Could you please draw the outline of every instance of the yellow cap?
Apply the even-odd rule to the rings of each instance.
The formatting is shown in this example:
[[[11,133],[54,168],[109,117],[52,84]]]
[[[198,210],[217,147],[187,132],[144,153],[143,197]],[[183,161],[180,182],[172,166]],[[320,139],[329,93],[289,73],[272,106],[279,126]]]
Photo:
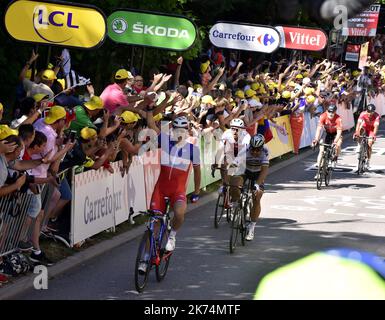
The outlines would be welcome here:
[[[14,136],[12,135],[18,136],[18,131],[16,130],[11,129],[8,125],[0,125],[0,140],[3,140],[9,137],[10,136]]]
[[[53,80],[57,79],[55,72],[52,70],[49,69],[45,70],[42,74],[42,79],[45,80]]]
[[[256,82],[254,82],[253,84],[252,82],[251,89],[255,91],[256,91],[260,88],[260,84]]]
[[[37,102],[39,102],[43,100],[44,99],[49,98],[49,95],[45,94],[41,94],[41,93],[39,94],[35,94],[33,97],[33,99]]]
[[[310,104],[314,103],[316,99],[315,96],[311,95],[310,95],[306,97],[306,101],[309,105]]]
[[[120,69],[116,72],[115,77],[115,79],[118,80],[128,79],[132,79],[134,78],[130,72],[124,69]]]
[[[205,73],[208,69],[210,65],[210,61],[209,60],[207,61],[206,62],[201,64],[200,67],[200,69],[201,73]]]
[[[298,85],[293,81],[291,81],[288,85],[291,87],[295,87]]]
[[[0,111],[4,110],[3,109],[3,105],[4,104],[0,103]]]
[[[252,90],[253,89],[249,89],[245,91],[245,94],[246,98],[252,98],[255,94],[256,96],[256,91]]]
[[[282,98],[286,99],[290,99],[291,97],[291,92],[289,91],[286,91],[282,92]]]
[[[213,96],[207,95],[206,95],[202,97],[201,102],[204,104],[210,104],[215,106],[216,104],[213,98],[211,97]]]
[[[133,112],[129,111],[124,111],[120,116],[123,120],[122,122],[126,124],[134,123],[138,121],[140,118],[140,116]]]
[[[259,90],[259,94],[263,95],[266,94],[267,94],[267,92],[265,88],[266,87],[261,86]]]
[[[303,79],[304,78],[302,74],[298,74],[296,77],[296,79]]]
[[[104,104],[103,100],[99,97],[97,96],[93,96],[89,101],[84,103],[84,105],[87,109],[92,110],[99,110],[103,109],[104,105]]]
[[[97,136],[97,131],[95,129],[87,127],[85,127],[80,131],[80,135],[82,139],[87,140],[89,140],[94,137]]]
[[[243,91],[242,90],[238,90],[235,92],[235,96],[241,99],[245,99],[245,95]]]
[[[306,96],[312,95],[315,91],[314,88],[310,88],[308,87],[304,89],[304,92]]]
[[[200,84],[194,84],[193,89],[196,90],[203,87],[202,86],[201,84]]]
[[[361,73],[360,71],[356,70],[352,72],[352,76],[354,77],[358,77]]]
[[[46,124],[52,124],[61,119],[67,118],[66,117],[66,110],[61,106],[53,106],[53,107],[49,109],[49,111],[48,115],[44,120]]]
[[[154,121],[159,121],[163,119],[163,115],[160,113],[159,113],[153,117]]]

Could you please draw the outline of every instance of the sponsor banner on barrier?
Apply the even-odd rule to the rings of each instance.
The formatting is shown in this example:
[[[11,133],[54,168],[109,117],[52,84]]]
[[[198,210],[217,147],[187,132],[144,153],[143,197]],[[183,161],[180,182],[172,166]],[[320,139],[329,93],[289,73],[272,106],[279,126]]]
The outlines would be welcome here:
[[[349,109],[347,109],[345,104],[337,103],[337,114],[341,116],[343,130],[349,130],[355,126],[354,118],[353,113],[351,108]]]
[[[346,48],[346,53],[345,60],[348,61],[358,62],[359,61],[360,51],[361,46],[360,45],[348,44]]]
[[[121,206],[123,201],[121,193],[114,194],[113,177],[107,170],[101,169],[88,171],[74,176],[74,185],[72,186],[73,202],[71,237],[71,241],[72,245],[98,233],[114,226],[114,215],[117,208]]]
[[[193,22],[186,17],[158,13],[154,12],[128,11],[119,10],[112,13],[107,19],[108,29],[108,36],[115,42],[127,44],[154,47],[180,51],[189,49],[195,42],[197,35],[196,28]]]
[[[133,157],[132,163],[130,167],[129,172],[122,177],[120,170],[121,166],[121,162],[115,162],[112,166],[115,171],[113,175],[114,193],[122,193],[122,206],[115,211],[115,224],[118,225],[128,220],[130,212],[133,212],[133,218],[141,211],[147,210],[145,193],[141,191],[145,189],[144,182],[144,177],[143,166],[139,157]]]
[[[271,53],[278,49],[280,44],[280,36],[278,32],[275,28],[269,26],[265,26],[242,24],[238,24],[227,22],[218,22],[210,30],[209,38],[212,44],[218,47],[223,48],[267,53]]]
[[[71,241],[72,245],[98,233],[128,220],[131,207],[137,213],[147,209],[145,194],[143,165],[138,157],[133,157],[133,161],[128,174],[125,174],[123,178],[120,171],[121,162],[116,162],[111,165],[114,170],[113,174],[106,170],[102,169],[88,171],[75,176],[72,191],[74,196],[73,205],[71,236]]]
[[[160,173],[160,149],[155,149],[157,150],[147,152],[142,155],[142,159],[144,175],[144,180],[146,200],[147,208],[149,208],[153,191],[154,189]]]
[[[278,30],[281,36],[281,40],[280,47],[283,48],[297,50],[318,51],[322,51],[326,47],[327,43],[327,36],[323,30],[319,29],[314,29],[298,27],[276,26],[275,28]]]
[[[342,28],[342,36],[354,36],[373,37],[376,35],[381,5],[379,4],[372,4],[369,8],[357,15],[353,18],[349,19],[347,23],[347,27]]]
[[[47,44],[90,49],[99,46],[104,41],[106,34],[106,22],[103,13],[95,7],[82,5],[68,4],[64,2],[56,2],[32,1],[20,0],[11,3],[7,9],[5,16],[5,26],[7,31],[12,38],[21,41]]]
[[[270,121],[270,125],[274,138],[266,145],[269,149],[270,153],[270,159],[277,157],[289,152],[293,152],[293,146],[292,135],[289,116],[282,116],[275,119],[275,123]]]
[[[301,138],[300,149],[303,148],[310,146],[315,136],[318,123],[319,119],[319,117],[315,117],[311,118],[311,114],[309,112],[305,112],[304,115],[304,122],[302,134]]]

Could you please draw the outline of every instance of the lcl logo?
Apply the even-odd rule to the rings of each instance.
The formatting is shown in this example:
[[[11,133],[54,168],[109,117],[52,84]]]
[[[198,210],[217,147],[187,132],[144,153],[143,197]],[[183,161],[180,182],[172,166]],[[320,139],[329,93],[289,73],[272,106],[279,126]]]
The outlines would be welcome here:
[[[40,32],[47,29],[51,26],[65,28],[79,29],[78,25],[74,24],[73,19],[73,13],[56,10],[57,11],[48,12],[47,6],[37,6],[34,10],[33,19],[34,29],[38,36],[44,40],[49,42],[56,43],[62,43],[67,41],[71,39],[71,36],[67,39],[60,41],[54,41],[49,39]]]

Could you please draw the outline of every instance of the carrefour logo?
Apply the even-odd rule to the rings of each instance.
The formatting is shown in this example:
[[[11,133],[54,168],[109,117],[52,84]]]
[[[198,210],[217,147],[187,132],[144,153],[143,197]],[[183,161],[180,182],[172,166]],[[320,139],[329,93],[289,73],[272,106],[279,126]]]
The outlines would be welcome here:
[[[210,29],[210,39],[211,43],[218,47],[233,49],[254,51],[261,52],[270,53],[274,51],[279,47],[280,39],[280,35],[274,28],[267,26],[260,26],[236,24],[224,23],[217,23]]]
[[[97,8],[84,6],[66,5],[59,3],[31,1],[32,0],[18,0],[10,4],[5,14],[5,24],[7,32],[16,40],[37,43],[46,43],[71,47],[90,48],[96,47],[103,42],[106,34],[106,24],[105,17]]]
[[[268,46],[274,44],[275,40],[276,41],[273,36],[269,34],[265,34],[263,37],[263,45]]]

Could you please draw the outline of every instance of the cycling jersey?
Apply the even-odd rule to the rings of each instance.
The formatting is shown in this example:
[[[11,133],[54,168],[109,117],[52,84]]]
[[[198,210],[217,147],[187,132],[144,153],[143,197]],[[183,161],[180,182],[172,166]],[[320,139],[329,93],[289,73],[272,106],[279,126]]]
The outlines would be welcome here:
[[[361,113],[359,117],[359,120],[362,120],[363,122],[362,128],[364,128],[367,135],[368,136],[374,136],[374,129],[375,125],[379,125],[380,121],[380,116],[379,114],[375,112],[371,115],[365,111]]]
[[[342,120],[340,116],[336,114],[334,116],[332,119],[329,119],[327,112],[324,112],[320,117],[318,126],[324,128],[326,132],[331,134],[335,133],[339,130],[342,130]]]
[[[246,154],[246,170],[247,172],[256,173],[261,171],[263,165],[269,165],[269,152],[268,148],[264,145],[263,149],[257,157],[253,156],[250,151],[250,147],[248,150]]]
[[[161,133],[158,138],[159,147],[161,148],[161,161],[160,174],[153,193],[150,209],[159,211],[165,213],[165,204],[164,197],[169,197],[171,206],[172,206],[178,201],[186,202],[186,193],[187,183],[191,166],[200,166],[200,151],[198,147],[188,142],[181,147],[177,147],[177,141],[173,141],[169,135]]]

